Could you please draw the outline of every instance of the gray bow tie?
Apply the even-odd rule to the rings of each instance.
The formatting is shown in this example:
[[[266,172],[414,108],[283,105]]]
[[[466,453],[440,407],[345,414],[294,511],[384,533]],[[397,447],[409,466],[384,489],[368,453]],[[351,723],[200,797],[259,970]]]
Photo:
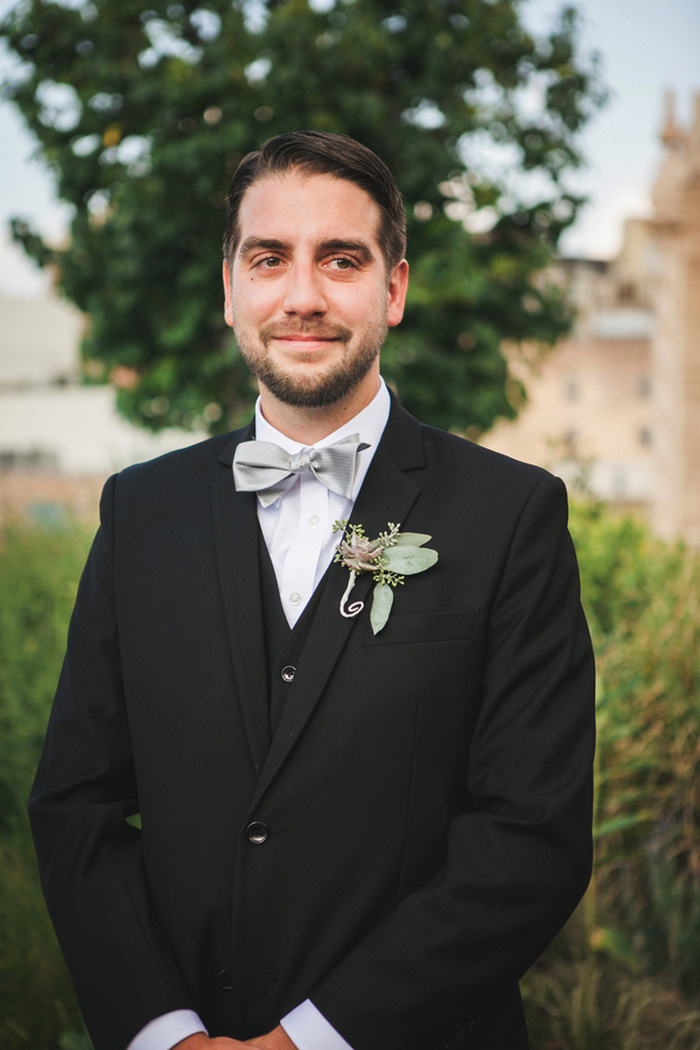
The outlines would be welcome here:
[[[346,498],[351,497],[358,464],[359,452],[370,446],[360,442],[359,434],[355,434],[320,449],[309,448],[292,455],[274,443],[262,441],[249,441],[239,444],[235,452],[233,464],[234,485],[237,491],[255,491],[263,508],[269,506],[292,486],[298,475],[310,470],[319,481],[332,491]]]

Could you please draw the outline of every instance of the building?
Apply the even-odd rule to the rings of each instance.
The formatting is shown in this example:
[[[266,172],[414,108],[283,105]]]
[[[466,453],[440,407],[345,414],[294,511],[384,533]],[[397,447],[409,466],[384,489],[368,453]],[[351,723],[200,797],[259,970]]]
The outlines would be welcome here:
[[[108,476],[120,468],[201,439],[202,435],[169,429],[156,435],[131,425],[116,413],[112,387],[82,385],[77,354],[84,320],[78,311],[52,293],[36,299],[0,295],[0,522],[27,517],[43,523],[58,522],[68,514],[94,521],[101,487]]]
[[[564,258],[558,265],[558,277],[569,285],[577,310],[577,321],[571,335],[541,359],[514,355],[510,366],[524,381],[530,400],[514,422],[501,422],[481,440],[484,446],[547,466],[569,481],[579,480],[598,497],[623,507],[645,511],[656,533],[666,538],[683,537],[691,544],[700,545],[700,94],[692,126],[687,130],[677,124],[669,97],[662,136],[664,156],[652,193],[653,213],[650,219],[627,221],[619,257],[609,262]]]

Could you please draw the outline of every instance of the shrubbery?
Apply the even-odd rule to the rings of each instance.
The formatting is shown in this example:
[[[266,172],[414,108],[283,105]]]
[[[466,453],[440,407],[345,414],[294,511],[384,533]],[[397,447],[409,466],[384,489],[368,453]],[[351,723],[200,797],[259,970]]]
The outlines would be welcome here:
[[[700,1042],[700,689],[700,558],[680,544],[668,545],[652,538],[643,524],[633,518],[616,516],[593,503],[575,506],[571,526],[580,560],[584,601],[595,646],[598,675],[598,729],[596,819],[596,860],[592,883],[583,905],[524,983],[536,1050],[696,1050]]]
[[[0,738],[3,756],[0,768],[0,1044],[3,1050],[70,1050],[70,1035],[82,1029],[79,1013],[42,898],[25,812],[26,804],[63,655],[67,624],[89,539],[86,532],[78,528],[61,531],[9,528],[0,537]]]
[[[694,1050],[700,1043],[700,757],[700,560],[689,550],[653,539],[643,524],[588,503],[574,508],[572,528],[581,564],[583,595],[597,653],[599,732],[596,825],[597,854],[593,884],[580,909],[524,983],[534,1050]],[[89,540],[78,528],[63,532],[8,529],[0,539],[0,733],[4,751],[0,774],[0,923],[3,931],[0,961],[0,1045],[7,1050],[82,1050],[87,1046],[75,1002],[40,896],[24,809],[63,652],[68,615]]]

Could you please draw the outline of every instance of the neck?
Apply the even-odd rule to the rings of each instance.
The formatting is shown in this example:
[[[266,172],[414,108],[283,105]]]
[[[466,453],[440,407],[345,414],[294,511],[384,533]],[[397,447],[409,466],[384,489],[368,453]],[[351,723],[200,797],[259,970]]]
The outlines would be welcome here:
[[[373,400],[379,389],[379,377],[368,389],[356,389],[346,398],[332,405],[315,408],[300,407],[288,405],[275,398],[266,387],[260,384],[261,410],[267,422],[291,439],[307,446],[313,445],[338,429],[357,415]]]

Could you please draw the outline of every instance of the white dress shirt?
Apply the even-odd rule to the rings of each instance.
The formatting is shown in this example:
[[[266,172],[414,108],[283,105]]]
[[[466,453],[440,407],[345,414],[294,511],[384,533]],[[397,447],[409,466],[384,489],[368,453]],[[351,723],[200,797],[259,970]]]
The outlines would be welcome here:
[[[255,409],[256,439],[273,442],[292,455],[307,447],[321,448],[356,433],[369,447],[361,452],[351,498],[347,499],[329,490],[309,471],[299,476],[292,486],[272,504],[264,508],[257,502],[258,521],[274,568],[283,609],[290,626],[294,626],[332,560],[340,536],[332,531],[333,522],[350,517],[356,499],[387,422],[390,409],[390,397],[382,379],[379,390],[372,401],[354,418],[313,446],[304,446],[276,430],[263,416],[259,397]],[[310,1000],[306,1000],[280,1020],[281,1024],[298,1050],[353,1050]],[[177,1010],[153,1019],[132,1040],[126,1050],[172,1050],[176,1043],[195,1033],[208,1031],[197,1014],[189,1010]]]
[[[358,415],[313,446],[306,446],[289,438],[269,424],[262,414],[259,398],[256,407],[256,439],[275,443],[292,455],[308,447],[323,448],[356,433],[369,447],[359,453],[359,460],[351,498],[347,499],[327,488],[309,470],[299,476],[290,489],[267,507],[257,504],[259,523],[276,575],[282,606],[290,626],[295,624],[331,561],[340,538],[332,529],[334,522],[349,517],[386,424],[390,408],[389,394],[382,380],[377,396]]]

